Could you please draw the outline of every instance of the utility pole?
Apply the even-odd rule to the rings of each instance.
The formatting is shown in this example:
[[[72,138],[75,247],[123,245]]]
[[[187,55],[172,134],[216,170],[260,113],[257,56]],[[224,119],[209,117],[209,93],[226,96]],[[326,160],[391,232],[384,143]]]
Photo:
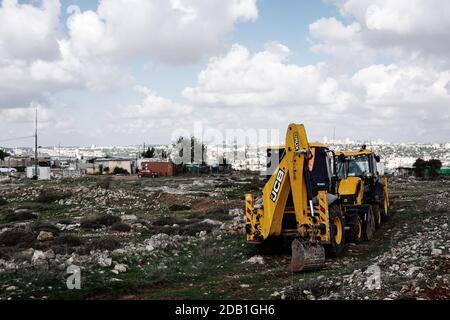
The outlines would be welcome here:
[[[333,144],[335,144],[335,138],[336,128],[334,125],[333,130]]]
[[[37,104],[35,107],[35,173],[33,178],[36,180],[38,180],[38,115]]]

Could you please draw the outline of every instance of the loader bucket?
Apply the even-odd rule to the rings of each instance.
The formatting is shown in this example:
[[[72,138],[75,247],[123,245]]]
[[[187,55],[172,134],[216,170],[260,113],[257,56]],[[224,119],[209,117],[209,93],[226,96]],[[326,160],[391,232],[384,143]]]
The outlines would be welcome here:
[[[317,270],[322,268],[325,262],[325,250],[323,246],[318,244],[316,245],[305,245],[301,243],[298,239],[294,239],[291,246],[292,251],[291,268],[291,272],[298,272],[310,270]]]

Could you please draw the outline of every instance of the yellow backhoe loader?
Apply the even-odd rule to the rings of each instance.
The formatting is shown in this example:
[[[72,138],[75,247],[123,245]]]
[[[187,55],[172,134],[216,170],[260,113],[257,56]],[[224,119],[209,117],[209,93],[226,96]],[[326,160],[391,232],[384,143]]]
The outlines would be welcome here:
[[[332,175],[335,156],[326,146],[319,144],[309,144],[304,126],[300,124],[292,124],[287,128],[285,147],[277,149],[282,150],[279,163],[263,189],[261,197],[255,199],[254,195],[247,193],[245,197],[246,209],[246,234],[248,242],[254,244],[263,244],[272,238],[281,237],[291,243],[292,256],[291,269],[294,272],[321,268],[325,261],[325,254],[332,255],[338,255],[344,247],[345,240],[344,236],[345,228],[342,210],[337,197],[329,192],[332,182]]]
[[[380,227],[382,221],[389,218],[389,205],[388,184],[387,179],[380,170],[380,158],[372,151],[364,146],[358,151],[343,150],[336,152],[336,163],[338,182],[337,193],[340,198],[346,224],[346,238],[348,242],[358,243],[362,240],[371,240],[374,234],[376,228]]]

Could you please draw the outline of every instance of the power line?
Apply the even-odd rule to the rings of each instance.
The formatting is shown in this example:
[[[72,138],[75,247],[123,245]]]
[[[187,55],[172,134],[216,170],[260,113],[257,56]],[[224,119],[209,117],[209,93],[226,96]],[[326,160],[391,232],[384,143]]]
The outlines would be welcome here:
[[[34,135],[30,136],[19,137],[4,139],[0,139],[0,142],[4,142],[18,140],[26,139],[30,138],[34,138],[36,136]]]

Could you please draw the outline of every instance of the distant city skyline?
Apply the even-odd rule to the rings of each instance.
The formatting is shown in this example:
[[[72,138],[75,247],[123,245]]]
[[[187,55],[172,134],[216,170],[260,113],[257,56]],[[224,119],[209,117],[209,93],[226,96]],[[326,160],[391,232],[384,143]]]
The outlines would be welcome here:
[[[414,142],[447,143],[450,139],[450,2],[437,0],[301,0],[229,0],[188,1],[170,0],[101,1],[81,0],[0,0],[0,45],[0,66],[0,146],[33,145],[33,140],[4,140],[33,135],[34,108],[39,110],[39,145],[131,145],[146,141],[157,144],[170,143],[172,132],[181,128],[189,131],[197,121],[217,129],[277,129],[284,133],[289,122],[304,123],[311,140],[320,140],[325,136],[332,137],[336,127],[336,137],[362,141],[380,139],[392,142]]]

